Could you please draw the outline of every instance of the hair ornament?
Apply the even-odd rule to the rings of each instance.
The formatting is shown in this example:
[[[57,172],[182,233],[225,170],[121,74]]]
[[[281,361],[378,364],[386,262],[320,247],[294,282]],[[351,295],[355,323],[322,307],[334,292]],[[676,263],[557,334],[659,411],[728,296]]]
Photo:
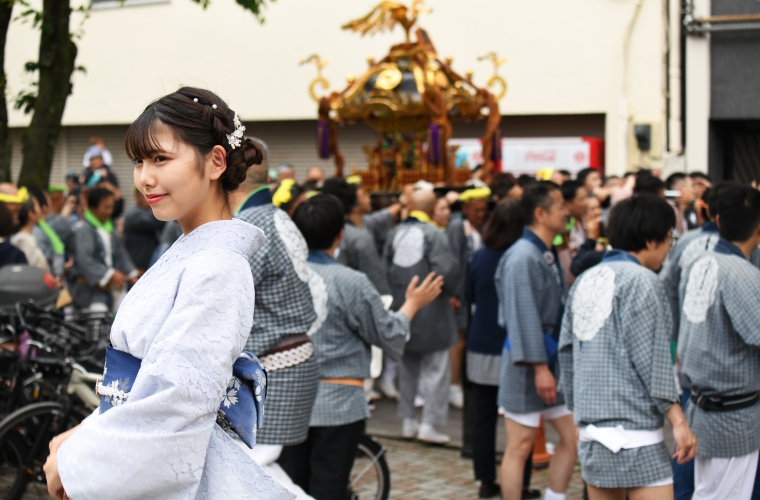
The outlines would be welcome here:
[[[212,109],[217,109],[217,105],[216,104],[212,104]]]
[[[237,114],[235,112],[233,122],[235,129],[232,134],[227,134],[227,138],[230,146],[233,150],[238,147],[241,147],[242,140],[244,132],[247,129],[242,124]],[[216,104],[211,107],[216,108]]]
[[[194,99],[193,97],[193,102],[197,103],[199,102],[197,97],[195,97]]]

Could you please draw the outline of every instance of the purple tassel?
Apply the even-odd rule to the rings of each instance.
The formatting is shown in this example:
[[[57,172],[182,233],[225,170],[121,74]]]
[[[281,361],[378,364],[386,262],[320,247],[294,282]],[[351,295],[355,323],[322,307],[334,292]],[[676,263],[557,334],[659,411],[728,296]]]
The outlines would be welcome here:
[[[440,163],[441,159],[440,134],[440,126],[434,121],[430,123],[428,133],[428,164],[436,164]]]
[[[490,160],[496,164],[501,161],[502,157],[501,144],[501,132],[500,127],[497,127],[492,136],[492,147],[491,156]]]
[[[320,159],[330,159],[329,142],[329,137],[330,131],[329,122],[319,118],[317,125],[317,145],[318,155]]]

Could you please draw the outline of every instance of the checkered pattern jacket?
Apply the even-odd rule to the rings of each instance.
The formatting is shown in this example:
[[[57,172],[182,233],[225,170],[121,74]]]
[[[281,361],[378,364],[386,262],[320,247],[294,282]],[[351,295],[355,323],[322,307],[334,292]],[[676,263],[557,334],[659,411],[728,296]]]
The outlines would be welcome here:
[[[660,274],[673,312],[674,332],[675,340],[677,340],[678,330],[680,319],[679,297],[678,292],[683,270],[688,268],[692,263],[707,252],[713,249],[719,238],[717,231],[704,231],[701,227],[688,232],[679,239],[677,244],[669,253],[667,262]]]
[[[539,249],[527,239],[521,238],[507,250],[500,260],[494,279],[499,302],[498,323],[506,329],[511,348],[510,352],[505,349],[500,377],[500,404],[508,411],[525,413],[543,410],[547,408],[543,400],[539,397],[535,386],[534,373],[531,363],[548,363],[543,335],[544,331],[552,335],[558,324],[564,294],[559,285],[562,281],[560,265],[551,265]],[[561,394],[557,398],[557,404],[564,404]]]
[[[580,426],[592,424],[603,427],[613,427],[620,425],[629,430],[656,430],[664,425],[664,412],[678,401],[669,348],[672,328],[671,310],[661,281],[656,274],[636,262],[603,262],[580,275],[569,294],[563,319],[559,346],[560,388],[568,406],[574,413],[575,423]]]
[[[312,335],[320,378],[346,378],[365,379],[370,377],[371,345],[379,346],[390,359],[398,360],[402,355],[409,330],[409,320],[404,313],[385,311],[379,294],[365,275],[338,263],[322,253],[324,263],[309,262],[309,267],[317,276],[311,277],[322,282],[318,286],[327,298],[324,312],[318,312],[320,326]],[[311,417],[310,426],[328,426],[343,425],[370,417],[362,388],[336,384],[321,383]]]
[[[382,209],[363,216],[363,227],[372,237],[377,249],[378,255],[382,256],[386,241],[388,237],[394,228],[394,221],[389,209]]]
[[[344,231],[337,258],[338,262],[365,274],[379,293],[383,295],[391,293],[387,277],[387,272],[383,261],[378,253],[372,236],[366,231],[358,228],[352,223],[347,221],[344,226]]]
[[[246,349],[260,356],[277,346],[281,341],[289,336],[306,333],[316,318],[308,283],[308,268],[306,262],[308,255],[305,242],[296,227],[285,213],[271,204],[267,204],[246,210],[237,215],[237,218],[260,228],[268,238],[263,247],[249,259],[256,292],[255,297],[254,322],[251,334],[246,345]],[[282,236],[294,241],[288,249]],[[292,247],[301,245],[304,252],[294,252]]]
[[[742,256],[713,251],[700,258],[687,270],[680,289],[682,300],[678,352],[683,374],[691,385],[693,395],[728,396],[746,394],[760,390],[760,271]],[[692,430],[699,440],[699,455],[711,457],[735,457],[756,452],[760,447],[760,403],[745,409],[727,412],[707,412],[690,403],[686,410],[686,416]]]

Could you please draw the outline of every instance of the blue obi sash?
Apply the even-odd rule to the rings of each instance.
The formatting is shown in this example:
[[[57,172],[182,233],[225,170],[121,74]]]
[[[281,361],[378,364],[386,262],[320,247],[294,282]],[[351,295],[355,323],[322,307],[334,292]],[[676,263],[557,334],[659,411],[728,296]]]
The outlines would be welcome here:
[[[547,359],[547,363],[550,368],[556,361],[558,357],[558,342],[550,335],[544,329],[543,334],[543,338],[546,351]],[[511,352],[511,346],[510,341],[508,336],[507,336],[504,344],[504,348]]]
[[[232,429],[250,449],[256,445],[256,431],[263,426],[263,406],[266,395],[267,377],[266,372],[256,356],[250,352],[244,351],[233,364],[233,376],[226,389],[217,416],[217,423],[225,430]],[[98,384],[97,391],[100,396],[100,414],[104,413],[113,407],[121,405],[125,403],[141,366],[141,360],[127,353],[116,349],[109,345],[106,352],[106,361],[103,382]]]

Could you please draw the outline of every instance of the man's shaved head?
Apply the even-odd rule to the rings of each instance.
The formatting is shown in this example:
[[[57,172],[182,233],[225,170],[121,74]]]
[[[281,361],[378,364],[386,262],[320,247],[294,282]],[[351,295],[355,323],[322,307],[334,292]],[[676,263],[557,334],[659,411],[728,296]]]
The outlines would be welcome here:
[[[432,217],[437,200],[437,198],[434,192],[426,190],[416,190],[411,195],[409,204],[410,206],[410,210],[419,210],[426,213]]]

